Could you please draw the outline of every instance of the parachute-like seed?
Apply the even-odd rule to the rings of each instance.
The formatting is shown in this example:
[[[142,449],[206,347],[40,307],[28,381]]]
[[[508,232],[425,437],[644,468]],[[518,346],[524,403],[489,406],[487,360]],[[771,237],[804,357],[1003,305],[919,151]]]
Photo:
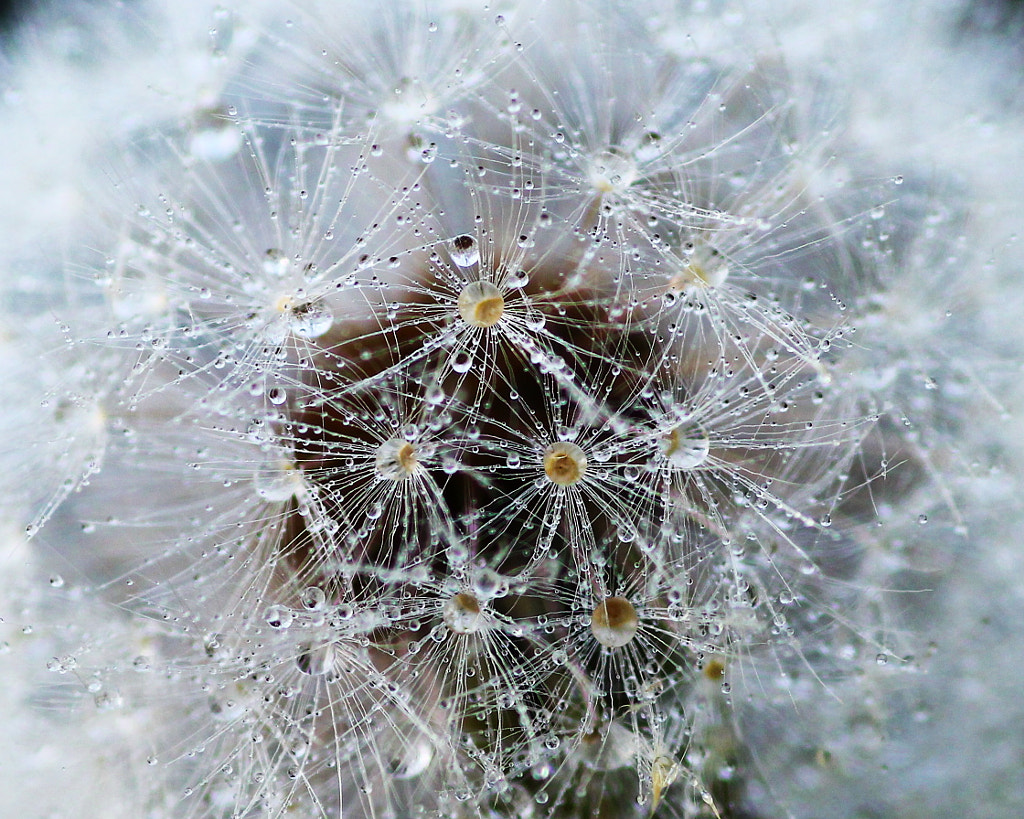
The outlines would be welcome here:
[[[452,632],[459,634],[470,634],[479,631],[485,621],[485,616],[478,600],[473,594],[466,592],[458,592],[445,602],[443,609],[443,620]]]
[[[391,439],[380,445],[377,450],[375,460],[375,469],[378,476],[384,479],[399,481],[404,480],[414,474],[419,467],[419,463],[415,446],[411,442],[401,439]]]
[[[664,455],[673,466],[680,469],[694,469],[706,461],[710,452],[710,441],[706,434],[698,429],[675,427],[662,438],[661,448]]]
[[[485,328],[493,327],[501,319],[504,312],[505,302],[500,290],[492,283],[484,281],[477,281],[466,285],[458,295],[458,312],[462,319],[468,324],[474,327]]]

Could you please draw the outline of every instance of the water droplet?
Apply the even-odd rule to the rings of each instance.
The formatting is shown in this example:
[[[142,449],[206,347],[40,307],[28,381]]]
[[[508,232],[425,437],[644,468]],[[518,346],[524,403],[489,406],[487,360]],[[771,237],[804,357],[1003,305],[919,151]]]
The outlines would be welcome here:
[[[262,266],[264,273],[276,277],[281,277],[287,272],[289,264],[288,257],[279,249],[275,248],[271,248],[266,251],[262,262]]]
[[[296,666],[301,673],[313,676],[321,676],[334,673],[335,664],[335,651],[333,642],[317,646],[305,645],[300,648],[296,660]]]
[[[480,258],[479,246],[474,237],[466,234],[455,237],[449,243],[449,252],[452,262],[458,266],[464,268],[470,267],[478,263]]]
[[[430,164],[434,162],[438,154],[438,148],[436,143],[431,143],[420,152],[419,160],[425,164]]]
[[[593,635],[599,643],[609,648],[618,648],[626,645],[633,640],[639,628],[639,618],[633,605],[624,597],[614,596],[601,601],[595,608],[592,615],[590,628]]]
[[[519,269],[508,275],[504,285],[510,289],[519,289],[525,287],[529,282],[529,277],[526,271]]]
[[[266,611],[264,617],[267,623],[271,628],[280,629],[285,629],[289,628],[293,621],[293,613],[289,608],[278,605],[271,605]]]
[[[649,162],[659,157],[662,152],[662,136],[656,132],[651,131],[645,134],[640,144],[634,151],[634,157],[636,161],[642,163]]]
[[[661,450],[670,463],[674,468],[687,470],[699,467],[708,459],[710,452],[710,439],[699,427],[689,426],[681,426],[673,428],[661,441]]]
[[[392,776],[398,779],[410,779],[420,775],[430,766],[434,756],[434,749],[432,743],[425,737],[421,735],[417,740],[404,746],[401,757],[393,761],[390,767]]]
[[[494,326],[501,318],[504,312],[505,302],[500,290],[491,282],[483,281],[475,281],[465,286],[458,296],[457,305],[459,314],[466,323],[476,328],[488,328]]]
[[[325,606],[326,600],[326,595],[322,588],[315,586],[309,586],[304,589],[300,597],[301,604],[306,609],[312,611],[319,611]]]
[[[314,301],[315,302],[305,302],[291,307],[289,311],[288,323],[291,330],[295,335],[305,338],[312,339],[320,337],[330,329],[333,324],[333,316],[323,303]]]
[[[472,365],[472,357],[468,351],[464,350],[459,350],[451,357],[451,366],[454,371],[460,373],[464,373],[468,372]]]

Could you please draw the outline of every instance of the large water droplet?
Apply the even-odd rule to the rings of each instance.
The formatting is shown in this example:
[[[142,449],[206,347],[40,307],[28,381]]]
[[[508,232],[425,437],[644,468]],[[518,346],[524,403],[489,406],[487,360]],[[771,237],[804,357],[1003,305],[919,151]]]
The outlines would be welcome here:
[[[320,337],[330,329],[333,323],[333,316],[324,304],[320,302],[314,301],[299,304],[291,308],[288,321],[291,330],[295,335],[305,338],[312,339]]]
[[[470,267],[478,263],[480,258],[479,245],[473,236],[466,234],[455,237],[449,243],[449,253],[453,263],[463,268]]]
[[[464,350],[458,350],[451,358],[451,365],[453,370],[459,373],[464,373],[468,372],[472,365],[472,357],[468,351]]]
[[[708,436],[697,427],[676,427],[663,437],[661,445],[662,451],[672,466],[679,469],[693,469],[698,467],[706,461],[710,452],[710,442]]]

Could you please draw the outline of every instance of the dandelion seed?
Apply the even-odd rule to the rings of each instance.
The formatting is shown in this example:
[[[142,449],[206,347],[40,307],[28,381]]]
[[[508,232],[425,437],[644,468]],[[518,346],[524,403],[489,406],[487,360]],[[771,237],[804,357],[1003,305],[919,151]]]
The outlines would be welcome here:
[[[626,598],[616,596],[604,599],[595,608],[591,617],[591,631],[598,642],[609,648],[620,648],[630,643],[636,636],[640,623],[636,610]]]
[[[458,297],[458,313],[466,323],[477,328],[491,328],[500,321],[505,309],[505,301],[499,289],[493,283],[481,281],[470,283],[463,288]]]
[[[553,483],[560,486],[572,486],[583,479],[587,466],[587,458],[581,447],[570,442],[559,442],[549,446],[544,452],[543,465],[546,476]]]
[[[443,618],[446,624],[455,634],[471,634],[477,632],[486,623],[486,618],[482,611],[480,603],[474,595],[466,592],[461,592],[452,596],[444,605]]]
[[[707,460],[710,453],[710,438],[698,429],[679,427],[675,427],[661,439],[661,451],[675,468],[686,470],[699,467]]]
[[[285,315],[288,326],[295,335],[307,339],[319,338],[329,331],[334,321],[333,317],[326,305],[316,302],[300,301],[290,296],[285,296],[278,299],[274,308]]]
[[[376,453],[375,470],[381,478],[391,480],[404,480],[414,474],[419,465],[414,444],[404,439],[392,439],[380,445]]]

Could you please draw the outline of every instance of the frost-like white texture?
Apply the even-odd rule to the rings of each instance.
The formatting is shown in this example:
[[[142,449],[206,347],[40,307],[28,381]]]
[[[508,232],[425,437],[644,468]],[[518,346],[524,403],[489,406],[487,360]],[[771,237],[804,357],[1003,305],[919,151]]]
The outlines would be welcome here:
[[[952,3],[741,2],[396,2],[142,5],[80,12],[41,11],[6,64],[0,122],[0,236],[5,242],[2,325],[5,551],[3,811],[12,815],[196,817],[372,816],[675,817],[1008,814],[1022,806],[1012,725],[1021,591],[1012,530],[1019,518],[1012,371],[1019,342],[1016,224],[1023,176],[1015,167],[1020,112],[998,96],[1015,62],[1008,48],[963,27],[967,9]],[[952,764],[936,753],[956,744],[975,765]]]

